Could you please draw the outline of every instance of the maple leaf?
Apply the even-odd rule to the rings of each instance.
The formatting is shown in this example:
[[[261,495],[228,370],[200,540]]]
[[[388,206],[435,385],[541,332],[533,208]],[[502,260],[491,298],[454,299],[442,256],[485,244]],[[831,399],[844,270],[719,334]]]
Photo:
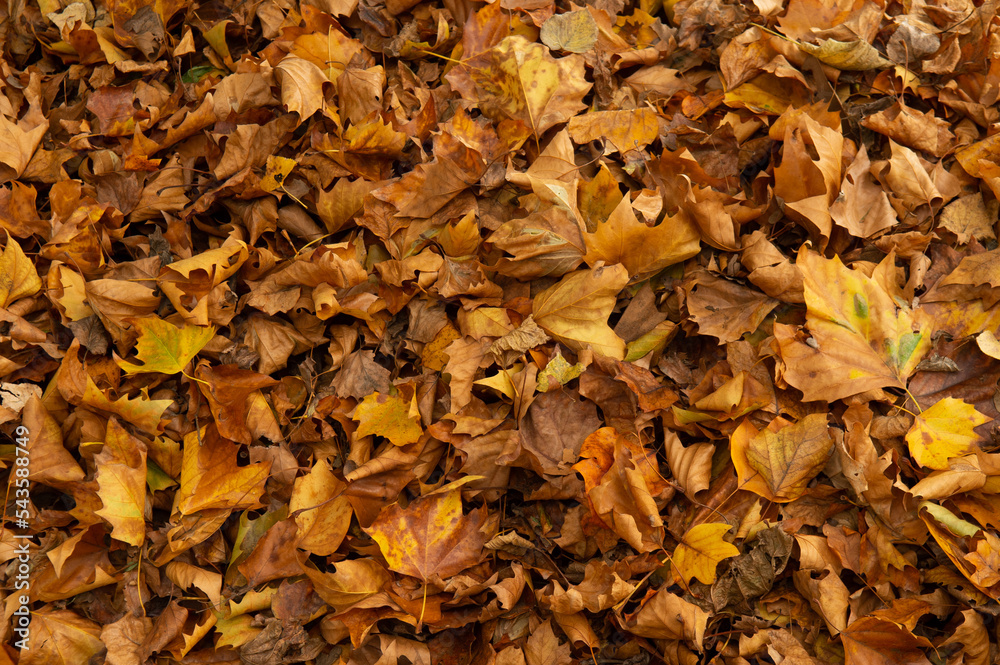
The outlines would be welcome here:
[[[721,537],[733,527],[727,524],[700,524],[690,528],[681,539],[671,558],[675,579],[683,580],[686,585],[693,576],[706,585],[715,582],[717,565],[724,559],[739,556],[739,549]]]
[[[758,432],[748,420],[744,421],[731,436],[731,455],[743,487],[761,495],[768,500],[785,503],[799,498],[806,490],[807,484],[822,470],[833,451],[833,443],[828,430],[826,414],[811,414],[794,424],[776,417],[765,430]]]
[[[137,344],[137,359],[141,364],[136,364],[116,359],[117,364],[129,375],[144,372],[156,372],[166,374],[174,374],[182,371],[200,350],[211,340],[215,333],[214,327],[203,327],[184,324],[179,328],[166,321],[153,317],[135,320],[131,324],[139,333]]]
[[[974,406],[959,399],[945,397],[917,415],[905,438],[915,461],[923,467],[942,470],[949,468],[949,459],[970,453],[979,437],[974,431],[975,428],[990,421],[988,417],[978,412]]]
[[[844,266],[838,258],[826,259],[807,249],[801,249],[797,264],[803,275],[807,314],[806,323],[815,345],[799,341],[790,326],[776,323],[774,330],[784,368],[783,376],[789,383],[803,392],[806,401],[831,401],[876,388],[889,387],[905,388],[905,382],[930,348],[929,330],[920,313],[896,305],[883,286],[870,277]]]
[[[477,563],[480,559],[487,538],[481,530],[486,516],[484,511],[478,510],[465,516],[462,511],[461,493],[455,490],[419,498],[403,509],[397,503],[383,509],[376,520],[365,530],[377,543],[391,570],[418,578],[425,582],[444,580]]]
[[[401,394],[381,393],[375,392],[365,398],[358,406],[353,417],[359,424],[356,436],[367,436],[373,434],[385,437],[394,445],[401,446],[416,442],[423,432],[420,424],[419,413],[416,407],[415,397],[409,402],[403,398]]]
[[[589,346],[599,353],[619,360],[624,357],[625,343],[607,326],[607,318],[615,305],[617,294],[629,280],[626,269],[619,264],[595,269],[574,272],[565,276],[556,284],[536,296],[533,301],[532,312],[535,322],[555,339],[576,350]]]
[[[523,125],[529,133],[539,137],[555,125],[566,121],[584,107],[582,99],[592,86],[584,79],[584,62],[581,56],[573,55],[558,59],[552,58],[543,45],[530,43],[523,37],[514,35],[503,39],[497,46],[465,61],[446,75],[454,88],[468,99],[476,101],[483,112],[496,120],[506,117]]]

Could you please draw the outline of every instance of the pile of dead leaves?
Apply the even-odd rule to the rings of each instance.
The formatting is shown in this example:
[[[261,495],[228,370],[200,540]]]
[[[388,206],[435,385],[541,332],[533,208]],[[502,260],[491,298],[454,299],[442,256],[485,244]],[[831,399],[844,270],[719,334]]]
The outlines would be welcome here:
[[[0,451],[9,485],[0,548],[5,598],[0,663],[59,665],[167,663],[365,665],[765,664],[986,664],[1000,661],[1000,433],[995,427],[1000,359],[1000,253],[996,240],[1000,176],[1000,27],[997,0],[596,0],[584,6],[540,0],[308,0],[181,3],[177,0],[17,0],[0,7],[0,243]],[[17,426],[27,428],[30,492],[14,492]],[[17,653],[11,619],[25,593],[31,610],[30,649]],[[19,534],[30,533],[29,589],[17,588]]]

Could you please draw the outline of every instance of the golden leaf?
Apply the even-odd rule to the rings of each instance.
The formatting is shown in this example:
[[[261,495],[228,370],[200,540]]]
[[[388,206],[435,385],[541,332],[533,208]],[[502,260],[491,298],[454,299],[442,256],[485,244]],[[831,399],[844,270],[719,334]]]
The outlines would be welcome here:
[[[959,399],[948,397],[940,400],[932,406],[917,415],[905,438],[914,460],[923,467],[939,470],[949,469],[949,458],[961,456],[970,453],[979,437],[973,430],[991,419],[978,412],[974,406]]]
[[[687,584],[693,577],[705,584],[715,583],[717,565],[724,559],[737,556],[741,553],[734,545],[725,541],[722,536],[732,528],[729,524],[702,524],[692,527],[685,533],[671,558],[675,579],[681,579]]]
[[[625,343],[607,324],[607,320],[617,300],[617,295],[628,281],[628,273],[622,265],[613,265],[594,269],[577,271],[564,276],[560,281],[535,297],[532,306],[535,322],[555,339],[578,351],[590,345],[596,353],[620,360],[624,357]]]

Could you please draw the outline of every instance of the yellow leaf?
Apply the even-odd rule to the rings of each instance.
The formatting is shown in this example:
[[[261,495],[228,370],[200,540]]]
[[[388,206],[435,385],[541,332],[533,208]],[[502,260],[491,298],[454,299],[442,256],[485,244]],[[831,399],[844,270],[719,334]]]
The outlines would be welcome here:
[[[775,323],[774,332],[784,366],[783,377],[788,383],[802,391],[806,401],[831,401],[877,388],[888,387],[905,388],[905,382],[930,347],[930,331],[920,311],[915,312],[905,307],[898,309],[889,293],[876,281],[862,273],[845,267],[838,257],[827,259],[803,247],[796,262],[803,275],[807,312],[806,325],[813,336],[811,343],[798,339],[792,326]],[[895,261],[891,254],[886,260]]]
[[[450,577],[479,562],[486,539],[480,528],[487,517],[483,509],[465,516],[462,511],[461,491],[455,490],[444,494],[437,494],[419,498],[403,509],[397,503],[383,509],[371,526],[364,529],[377,543],[390,569],[426,581]]]
[[[696,255],[700,250],[700,234],[685,213],[666,218],[658,225],[652,227],[638,221],[628,197],[623,197],[606,222],[599,223],[595,232],[584,235],[587,251],[585,258],[588,264],[592,266],[602,261],[606,264],[620,263],[627,269],[629,277],[650,274]]]
[[[894,64],[883,57],[871,44],[860,40],[845,42],[829,39],[825,39],[818,45],[800,42],[797,44],[800,49],[812,55],[825,64],[843,71],[863,71],[889,67]]]
[[[569,135],[578,145],[605,138],[620,152],[642,149],[659,137],[659,126],[656,112],[647,108],[627,110],[591,112],[571,118],[568,124]]]
[[[620,264],[593,269],[577,271],[564,276],[559,282],[536,296],[533,302],[533,316],[537,324],[557,340],[578,351],[591,346],[595,352],[619,360],[624,357],[625,343],[607,324],[607,319],[615,305],[619,291],[625,286],[629,278],[627,270]]]
[[[782,418],[775,418],[766,429],[758,433],[748,421],[744,421],[731,437],[731,454],[743,489],[750,490],[771,501],[786,503],[801,497],[810,481],[822,470],[834,447],[829,433],[826,414],[811,414],[794,424],[790,424]]]
[[[974,406],[959,399],[949,397],[942,399],[916,417],[905,438],[914,460],[923,467],[939,470],[949,469],[948,458],[961,456],[970,452],[978,438],[974,428],[989,421],[988,417],[978,412]]]
[[[365,398],[356,410],[353,419],[360,423],[356,435],[360,437],[374,434],[387,438],[393,445],[402,446],[416,442],[420,437],[423,431],[419,423],[419,415],[414,416],[411,411],[411,403],[407,401],[399,394],[393,395],[375,392]]]
[[[0,307],[5,308],[20,298],[33,295],[39,292],[41,288],[41,281],[34,267],[19,245],[9,234],[3,254],[0,257]]]
[[[537,375],[537,387],[540,392],[546,392],[557,388],[580,376],[587,367],[579,363],[571,365],[565,359],[560,352],[556,354]]]
[[[129,375],[145,372],[156,372],[164,374],[174,374],[180,372],[215,335],[215,326],[206,327],[184,324],[179,328],[159,318],[150,317],[133,321],[133,327],[139,331],[137,346],[137,359],[141,365],[131,363],[120,359],[115,359],[119,366]]]
[[[675,579],[682,579],[686,584],[693,577],[705,584],[715,583],[717,565],[724,559],[737,556],[741,553],[734,545],[725,541],[722,536],[732,528],[728,524],[700,524],[689,529],[682,538],[672,557],[672,563]]]
[[[552,16],[542,24],[539,36],[542,42],[552,50],[560,50],[575,53],[584,53],[593,49],[598,37],[598,27],[594,18],[587,9],[582,9]]]
[[[90,406],[116,415],[146,432],[154,435],[161,430],[161,418],[164,411],[173,404],[173,400],[150,400],[146,394],[130,398],[126,395],[112,402],[109,398],[96,384],[88,374],[86,378],[86,386],[81,401],[83,405]]]
[[[456,91],[467,100],[477,102],[480,110],[495,121],[502,121],[505,117],[523,125],[528,132],[540,137],[550,128],[568,120],[585,107],[583,99],[592,86],[586,81],[584,59],[577,54],[555,60],[542,44],[532,43],[520,36],[509,36],[491,49],[464,61],[445,76]]]
[[[108,423],[104,446],[94,459],[97,468],[96,479],[98,486],[98,494],[104,507],[96,512],[112,526],[112,538],[139,547],[145,540],[146,470],[146,446],[142,441],[130,435],[114,417]]]
[[[305,565],[300,555],[300,564],[311,581],[317,593],[325,602],[339,611],[382,591],[392,580],[392,576],[378,562],[371,558],[353,559],[336,562],[334,572],[322,572],[309,565]]]
[[[260,188],[266,192],[270,192],[282,186],[284,180],[297,164],[294,160],[278,156],[268,156],[265,174],[260,183]]]
[[[294,517],[298,536],[297,543],[299,548],[321,556],[329,556],[337,550],[346,534],[351,521],[353,510],[349,501],[343,492],[346,487],[343,482],[336,478],[325,460],[321,459],[315,463],[310,473],[295,480],[289,504],[289,511]]]

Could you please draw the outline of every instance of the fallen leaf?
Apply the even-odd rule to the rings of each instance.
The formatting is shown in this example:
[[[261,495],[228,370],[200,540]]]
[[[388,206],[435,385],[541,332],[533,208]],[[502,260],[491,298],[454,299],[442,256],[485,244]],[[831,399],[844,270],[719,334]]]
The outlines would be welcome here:
[[[715,583],[717,565],[723,560],[740,555],[739,549],[721,537],[733,527],[726,524],[701,524],[690,528],[681,539],[671,558],[675,579],[680,579],[686,584],[694,577],[705,584]]]
[[[618,292],[624,287],[628,280],[626,269],[619,265],[578,271],[565,276],[559,282],[535,297],[533,301],[532,311],[535,322],[554,338],[577,351],[590,346],[595,352],[617,359],[624,358],[625,343],[607,326],[607,318],[614,306]]]
[[[906,434],[905,438],[914,460],[923,467],[941,470],[948,469],[949,459],[970,453],[979,437],[973,430],[991,420],[978,412],[973,405],[951,397],[942,399],[916,416],[913,425]]]
[[[161,319],[151,317],[135,320],[132,325],[138,331],[137,358],[141,365],[116,359],[119,366],[129,375],[144,372],[155,372],[165,374],[175,374],[183,371],[186,366],[211,339],[215,334],[215,327],[202,327],[184,324],[179,328]]]
[[[479,562],[486,539],[481,529],[485,519],[485,512],[478,510],[464,516],[460,494],[457,490],[441,494],[435,494],[418,499],[405,508],[395,504],[383,509],[376,520],[365,530],[377,543],[391,570],[418,578],[426,583],[450,577]]]

